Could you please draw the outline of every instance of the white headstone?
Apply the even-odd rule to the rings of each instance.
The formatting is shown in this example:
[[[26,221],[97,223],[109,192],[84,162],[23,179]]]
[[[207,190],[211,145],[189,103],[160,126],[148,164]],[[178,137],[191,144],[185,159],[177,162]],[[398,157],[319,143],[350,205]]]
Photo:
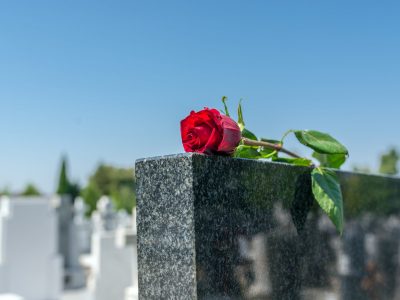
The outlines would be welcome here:
[[[61,197],[61,205],[59,205],[58,210],[61,224],[60,225],[60,246],[59,250],[62,254],[64,258],[65,286],[66,289],[75,289],[84,287],[86,284],[86,278],[84,270],[80,263],[80,257],[81,255],[90,251],[91,227],[90,221],[86,219],[85,214],[86,207],[82,198],[76,198],[73,204],[71,197]]]
[[[90,220],[85,216],[86,210],[86,206],[82,198],[79,197],[75,199],[74,206],[74,218],[73,222],[78,229],[77,230],[78,237],[77,235],[78,242],[77,242],[80,248],[80,253],[90,253],[92,228]]]
[[[94,212],[94,231],[92,235],[92,252],[90,261],[92,270],[88,282],[88,286],[92,293],[95,300],[125,299],[125,291],[132,283],[132,268],[134,257],[134,251],[132,245],[121,244],[121,235],[116,233],[123,229],[116,229],[118,219],[113,209],[110,199],[106,197],[102,197],[99,201],[96,214]]]
[[[51,203],[52,200],[48,198],[36,197],[12,198],[2,197],[0,203],[0,293],[11,293],[19,295],[24,299],[31,300],[53,300],[60,298],[62,286],[62,260],[57,251],[57,239],[58,235],[57,224],[57,216],[54,207]]]
[[[0,294],[0,300],[24,300],[24,298],[18,295],[14,294]]]
[[[97,209],[94,213],[94,220],[95,226],[97,231],[112,231],[116,229],[117,225],[117,214],[114,209],[111,199],[107,196],[102,196],[99,200],[97,204]]]
[[[125,291],[125,300],[138,300],[138,276],[137,253],[137,248],[136,213],[136,206],[132,211],[131,226],[126,228],[124,233],[119,232],[125,238],[119,241],[119,245],[123,245],[123,246],[127,247],[131,246],[133,251],[132,268],[132,281],[131,285]]]

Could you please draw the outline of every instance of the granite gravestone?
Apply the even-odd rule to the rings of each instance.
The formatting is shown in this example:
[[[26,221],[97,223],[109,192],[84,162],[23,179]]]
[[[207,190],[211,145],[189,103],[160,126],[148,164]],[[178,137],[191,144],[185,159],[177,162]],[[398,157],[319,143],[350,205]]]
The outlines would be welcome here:
[[[400,211],[400,179],[341,172],[340,177],[344,198],[347,225],[343,236],[339,237],[334,228],[313,199],[310,178],[310,168],[275,163],[215,156],[211,157],[197,154],[185,154],[140,160],[136,162],[137,187],[139,299],[314,299],[396,299],[399,269],[397,223],[393,221],[390,226],[381,221],[391,216],[398,218]],[[376,242],[368,243],[368,233],[377,237]],[[381,234],[389,226],[394,233]],[[372,220],[365,225],[365,218]],[[375,252],[371,256],[371,244]]]

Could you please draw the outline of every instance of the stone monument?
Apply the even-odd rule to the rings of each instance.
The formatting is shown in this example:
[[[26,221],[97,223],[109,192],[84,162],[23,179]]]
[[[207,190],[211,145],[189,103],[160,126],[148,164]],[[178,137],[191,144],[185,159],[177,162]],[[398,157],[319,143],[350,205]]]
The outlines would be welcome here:
[[[136,215],[136,206],[132,212],[131,225],[128,227],[120,227],[117,233],[117,244],[120,248],[123,247],[129,247],[133,250],[132,263],[131,270],[132,268],[132,280],[131,285],[125,291],[125,300],[138,300],[138,281],[137,258],[137,238]]]
[[[140,160],[136,162],[137,196],[139,299],[258,299],[299,300],[332,299],[336,300],[379,299],[379,295],[386,295],[385,299],[396,300],[394,282],[399,271],[388,269],[391,261],[396,266],[398,261],[398,226],[397,219],[400,213],[400,179],[395,178],[339,172],[344,199],[346,225],[343,237],[339,236],[331,222],[316,204],[311,191],[310,168],[279,163],[195,154],[181,154]],[[367,246],[363,218],[369,214],[376,220],[397,216],[390,224],[375,222],[379,228],[390,228],[390,232],[376,228],[373,233],[376,241]]]
[[[125,244],[118,244],[116,232],[118,226],[117,215],[113,208],[111,200],[107,197],[103,196],[98,202],[97,209],[93,216],[94,230],[92,235],[91,254],[91,273],[88,280],[88,286],[95,300],[125,299],[125,290],[132,284],[132,265],[134,252],[133,245]]]
[[[35,197],[2,197],[0,200],[0,293],[16,294],[24,299],[31,300],[57,300],[61,297],[62,283],[62,260],[57,251],[58,234],[57,227],[57,216],[51,198]]]
[[[83,252],[84,245],[80,244],[84,242],[81,236],[86,233],[85,223],[81,220],[84,213],[80,210],[82,205],[79,204],[83,199],[78,199],[77,203],[73,203],[72,198],[68,195],[60,197],[57,207],[57,211],[59,220],[59,253],[62,255],[64,263],[64,288],[69,289],[75,289],[84,287],[86,283],[86,279],[84,271],[79,261],[80,256]]]

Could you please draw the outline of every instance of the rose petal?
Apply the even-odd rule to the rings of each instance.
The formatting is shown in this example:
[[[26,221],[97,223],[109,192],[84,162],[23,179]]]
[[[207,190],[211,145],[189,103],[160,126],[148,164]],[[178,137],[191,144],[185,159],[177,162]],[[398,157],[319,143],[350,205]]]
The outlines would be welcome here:
[[[218,131],[217,132],[216,128],[213,128],[212,132],[206,145],[201,149],[199,149],[200,151],[200,153],[213,154],[217,152],[218,145],[220,141],[221,138]]]
[[[239,145],[241,137],[241,132],[239,127],[237,123],[229,117],[224,115],[222,115],[222,121],[223,135],[222,140],[219,145],[218,148],[218,152],[231,153],[235,150],[235,148]]]

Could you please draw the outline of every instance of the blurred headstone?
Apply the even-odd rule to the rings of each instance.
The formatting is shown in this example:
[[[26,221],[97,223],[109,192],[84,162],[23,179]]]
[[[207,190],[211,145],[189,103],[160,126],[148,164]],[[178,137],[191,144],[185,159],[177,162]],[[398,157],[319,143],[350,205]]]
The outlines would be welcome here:
[[[86,210],[86,206],[82,198],[79,197],[75,199],[74,206],[74,218],[73,222],[77,228],[77,242],[80,248],[81,254],[90,253],[91,242],[92,226],[90,220],[85,216]]]
[[[53,205],[50,203],[52,199],[40,197],[30,197],[12,198],[2,197],[0,203],[0,293],[13,293],[29,300],[54,300],[59,299],[62,288],[62,259],[57,252],[57,242],[58,238],[57,221],[57,215]]]
[[[133,252],[131,269],[132,271],[132,285],[128,287],[125,291],[125,300],[138,300],[138,281],[137,258],[137,242],[136,219],[136,206],[132,211],[131,224],[127,227],[120,227],[117,231],[117,244],[120,247],[132,247]]]
[[[114,209],[111,199],[107,196],[102,196],[97,203],[97,209],[93,212],[92,216],[93,230],[97,232],[112,231],[116,229],[117,225],[117,214]]]
[[[88,222],[84,220],[85,207],[82,199],[78,198],[74,204],[70,196],[61,196],[57,211],[59,218],[59,230],[60,234],[59,243],[59,251],[62,255],[64,259],[64,284],[66,289],[75,289],[84,287],[86,283],[86,279],[84,271],[79,261],[80,255],[84,252],[84,248],[87,248],[88,241],[84,240],[89,238],[87,230]]]
[[[341,296],[343,300],[354,300],[358,299],[361,300],[366,298],[362,287],[362,281],[364,274],[365,263],[368,252],[373,252],[373,250],[367,250],[375,248],[373,240],[366,237],[363,228],[359,223],[353,222],[348,222],[346,225],[346,231],[344,232],[341,251],[340,250],[338,261],[338,271],[341,278]],[[368,244],[368,240],[371,241],[366,251],[364,245]]]
[[[0,300],[24,300],[24,298],[18,295],[14,294],[0,294]]]
[[[97,210],[93,216],[94,230],[92,236],[91,270],[92,269],[88,282],[88,286],[92,293],[95,300],[125,299],[125,291],[132,283],[133,245],[123,242],[118,244],[117,233],[117,214],[114,210],[111,200],[107,197],[103,197],[98,201]]]

